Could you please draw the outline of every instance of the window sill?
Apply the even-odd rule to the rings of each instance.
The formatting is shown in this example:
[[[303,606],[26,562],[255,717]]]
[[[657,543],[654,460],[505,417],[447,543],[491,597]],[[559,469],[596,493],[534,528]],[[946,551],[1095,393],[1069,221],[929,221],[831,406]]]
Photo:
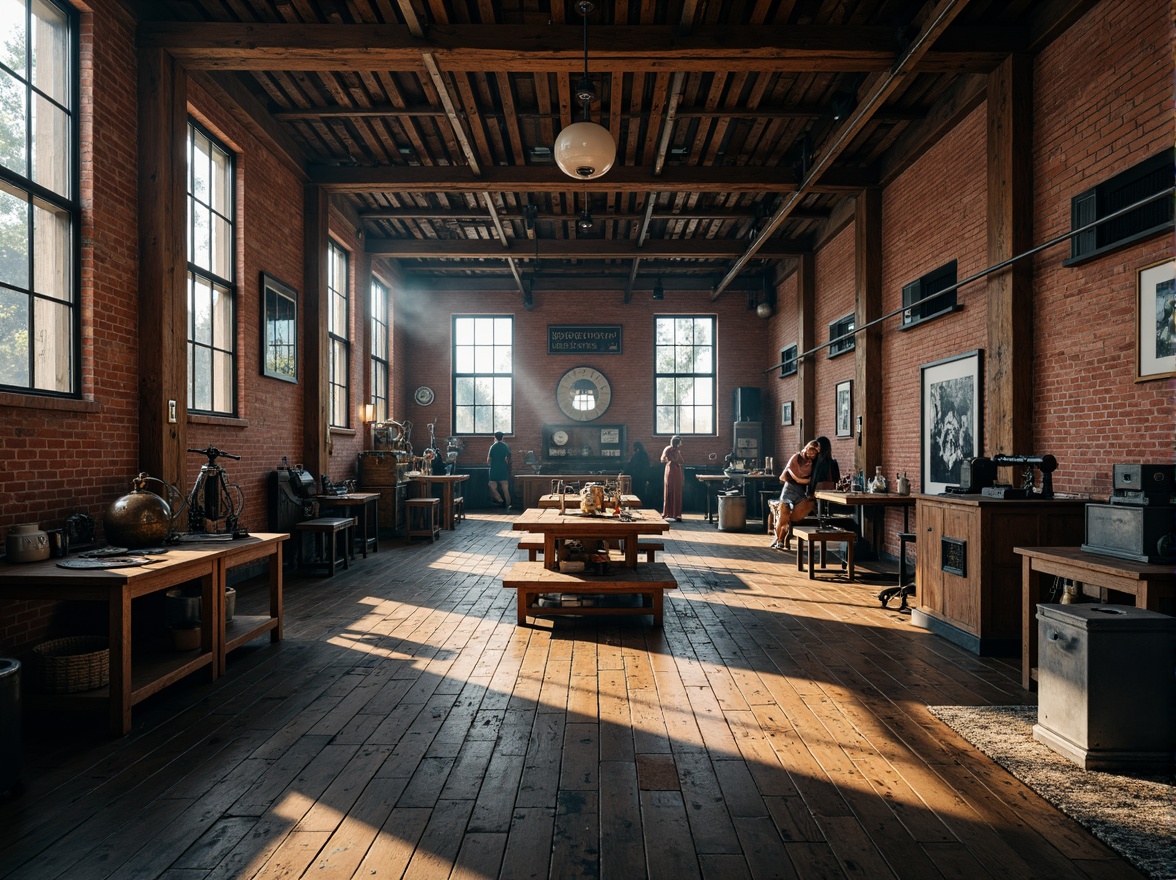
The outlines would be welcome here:
[[[221,427],[238,428],[247,428],[249,424],[248,420],[235,417],[219,416],[215,416],[204,414],[187,414],[187,420],[189,424],[194,424],[209,425]]]
[[[958,304],[946,309],[900,324],[897,328],[900,332],[912,329],[920,325],[928,323],[938,318],[963,310],[963,306]]]
[[[0,392],[0,406],[34,409],[70,413],[97,413],[102,411],[102,406],[99,402],[89,399],[85,399],[43,396],[34,394],[25,394],[13,392]]]

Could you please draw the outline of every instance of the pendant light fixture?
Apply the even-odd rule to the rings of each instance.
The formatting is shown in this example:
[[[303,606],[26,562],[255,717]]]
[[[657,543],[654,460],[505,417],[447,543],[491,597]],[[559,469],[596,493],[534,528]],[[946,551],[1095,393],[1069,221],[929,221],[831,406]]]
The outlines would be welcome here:
[[[579,232],[584,233],[591,231],[594,225],[594,221],[590,213],[587,193],[585,193],[583,199],[583,208],[579,218],[576,222],[576,227]]]
[[[584,71],[583,78],[577,83],[575,97],[582,103],[583,119],[564,128],[556,138],[554,146],[554,159],[559,168],[570,177],[583,180],[594,179],[602,176],[610,170],[616,158],[616,145],[607,129],[589,119],[589,106],[596,97],[588,72],[588,15],[594,8],[594,4],[586,0],[581,0],[576,4],[583,18]]]

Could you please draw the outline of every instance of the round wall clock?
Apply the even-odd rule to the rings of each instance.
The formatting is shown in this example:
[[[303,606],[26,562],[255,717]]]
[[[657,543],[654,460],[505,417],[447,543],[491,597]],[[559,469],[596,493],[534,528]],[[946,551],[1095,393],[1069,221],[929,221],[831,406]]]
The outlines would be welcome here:
[[[576,367],[566,372],[559,381],[556,391],[556,398],[559,408],[567,417],[577,421],[592,421],[605,413],[611,401],[611,386],[608,379],[600,372],[590,367]]]
[[[569,435],[564,430],[555,430],[551,436],[552,442],[557,446],[563,446],[569,441]]]
[[[428,406],[434,401],[435,397],[433,390],[427,386],[421,386],[414,392],[414,398],[417,403],[422,406]]]

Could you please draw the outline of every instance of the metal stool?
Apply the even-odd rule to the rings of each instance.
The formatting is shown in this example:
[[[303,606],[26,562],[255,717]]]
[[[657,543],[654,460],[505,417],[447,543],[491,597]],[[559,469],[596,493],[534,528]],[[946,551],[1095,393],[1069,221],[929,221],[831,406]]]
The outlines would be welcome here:
[[[906,544],[916,541],[916,534],[902,531],[898,536],[900,542],[898,586],[882,590],[877,596],[883,607],[888,607],[888,601],[896,595],[901,598],[900,611],[908,609],[907,597],[915,594],[915,584],[914,573],[912,569],[910,583],[907,579]]]

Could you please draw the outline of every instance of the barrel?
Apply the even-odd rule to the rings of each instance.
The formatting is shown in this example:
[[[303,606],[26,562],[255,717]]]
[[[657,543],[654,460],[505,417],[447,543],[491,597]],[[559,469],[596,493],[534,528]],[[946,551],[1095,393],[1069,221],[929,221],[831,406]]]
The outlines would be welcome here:
[[[742,495],[718,495],[718,530],[723,531],[743,531],[746,526],[746,498]]]

